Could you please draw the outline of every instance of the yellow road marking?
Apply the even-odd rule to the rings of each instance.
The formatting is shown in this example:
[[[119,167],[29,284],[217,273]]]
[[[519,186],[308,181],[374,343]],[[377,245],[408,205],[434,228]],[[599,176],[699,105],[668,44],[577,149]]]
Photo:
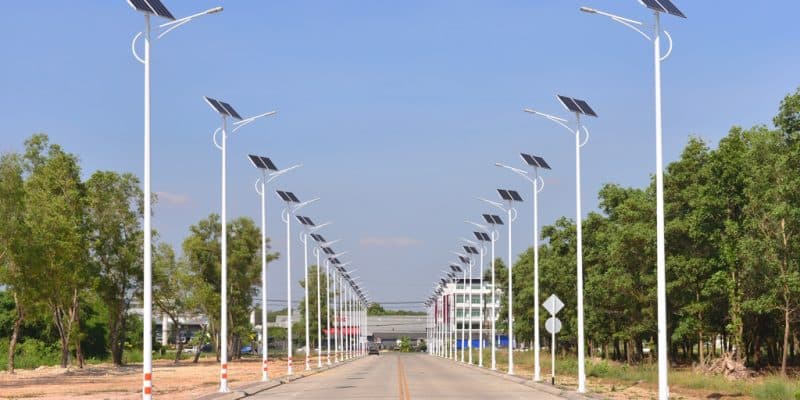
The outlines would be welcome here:
[[[405,373],[403,365],[399,356],[398,355],[397,361],[398,359],[398,373],[399,399],[402,400],[410,400],[410,393],[408,388],[408,384]]]

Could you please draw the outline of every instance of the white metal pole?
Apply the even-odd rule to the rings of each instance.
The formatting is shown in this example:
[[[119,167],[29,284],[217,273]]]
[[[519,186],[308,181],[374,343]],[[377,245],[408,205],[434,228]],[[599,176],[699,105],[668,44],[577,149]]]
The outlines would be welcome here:
[[[151,116],[150,87],[151,82],[150,75],[150,47],[151,43],[150,32],[150,15],[145,13],[144,54],[144,211],[144,218],[143,229],[144,233],[143,254],[144,271],[143,286],[143,371],[142,398],[146,400],[152,399],[152,268],[151,253],[152,249],[151,238],[152,231],[151,224],[151,164],[150,157]]]
[[[305,303],[305,370],[310,370],[310,338],[309,309],[309,291],[308,268],[308,254],[307,243],[308,235],[304,233],[303,235],[304,255],[304,281]]]
[[[580,165],[580,114],[576,114],[575,150],[576,152],[576,222],[577,244],[576,254],[577,274],[577,294],[578,302],[577,306],[578,350],[578,393],[585,393],[586,389],[585,382],[585,361],[584,338],[584,321],[583,298],[583,276],[582,253],[582,225]]]
[[[659,12],[654,12],[655,16],[654,51],[655,100],[656,140],[656,169],[657,225],[657,272],[658,340],[659,400],[667,400],[669,396],[668,377],[668,355],[666,301],[665,241],[664,232],[665,228],[664,213],[663,184],[662,125],[661,84],[660,16]]]
[[[539,237],[538,222],[538,195],[539,189],[538,168],[534,168],[535,172],[535,178],[533,181],[533,192],[534,224],[533,230],[534,242],[533,246],[534,258],[534,381],[541,381],[540,351],[539,314],[539,248],[538,241]]]
[[[514,372],[513,349],[514,345],[513,340],[513,302],[512,279],[513,262],[512,247],[512,209],[511,204],[509,204],[508,215],[508,263],[507,267],[508,275],[508,353],[508,374],[511,376]]]
[[[461,337],[461,342],[460,340],[461,348],[461,362],[464,363],[465,361],[465,350],[466,352],[465,335],[466,331],[465,327],[466,315],[465,315],[467,307],[462,305],[462,310],[461,331],[460,329]],[[463,279],[464,285],[462,295],[462,299],[466,299],[466,290],[467,273],[466,268],[463,272]],[[454,298],[455,301],[455,295]]]
[[[469,315],[467,320],[469,324],[468,331],[468,341],[467,346],[469,353],[468,362],[471,366],[473,364],[472,339],[472,303],[472,285],[472,259],[471,257],[468,265],[469,269],[469,287],[468,292],[469,300],[468,307]]]
[[[555,382],[555,369],[556,343],[555,336],[556,338],[555,329],[551,332],[551,381],[554,386]],[[555,316],[552,317],[555,318]],[[554,326],[555,328],[555,323]]]
[[[480,305],[479,328],[479,367],[483,367],[484,334],[483,334],[485,298],[483,280],[483,273],[484,259],[485,247],[482,243],[480,250],[480,256],[479,283]]]
[[[339,362],[338,352],[339,344],[338,336],[339,326],[338,299],[337,283],[338,277],[338,273],[336,272],[336,268],[334,268],[334,275],[336,275],[333,279],[333,294],[334,330],[334,359],[335,363]]]
[[[290,206],[287,206],[286,219],[287,229],[286,233],[287,247],[287,320],[288,324],[287,333],[287,375],[293,375],[293,360],[292,337],[293,332],[292,323],[291,276],[291,219],[292,215]]]
[[[227,335],[228,331],[227,320],[227,248],[226,203],[226,163],[227,153],[226,149],[227,135],[226,119],[224,115],[222,117],[222,144],[221,148],[222,156],[221,201],[221,305],[221,329],[220,338],[221,346],[220,353],[221,371],[219,392],[228,392],[227,377]]]
[[[491,296],[492,300],[491,325],[492,344],[491,361],[491,370],[496,370],[496,317],[497,319],[496,310],[496,297],[495,274],[495,245],[498,234],[497,230],[492,232],[491,253],[491,276],[492,274],[491,283],[492,291]]]
[[[317,364],[318,368],[322,368],[322,348],[321,325],[321,296],[320,291],[321,287],[320,278],[320,251],[317,247],[317,263],[316,267],[317,277],[317,321],[318,339]]]
[[[327,341],[326,350],[326,355],[327,360],[326,364],[331,365],[330,351],[331,341],[330,332],[331,334],[330,317],[330,271],[329,267],[330,263],[326,258],[326,329],[326,343]]]
[[[261,218],[262,230],[261,234],[262,254],[262,283],[261,291],[262,309],[262,373],[262,381],[269,381],[268,366],[268,338],[267,315],[267,251],[266,240],[267,236],[266,231],[266,174],[263,175],[261,185]]]

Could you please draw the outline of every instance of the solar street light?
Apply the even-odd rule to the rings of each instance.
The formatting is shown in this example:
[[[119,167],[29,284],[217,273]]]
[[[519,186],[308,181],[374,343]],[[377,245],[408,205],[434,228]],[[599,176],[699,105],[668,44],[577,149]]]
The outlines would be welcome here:
[[[291,291],[292,284],[291,279],[291,217],[295,215],[301,209],[320,200],[317,198],[304,202],[300,202],[299,198],[292,192],[277,190],[276,192],[280,199],[286,203],[286,205],[281,214],[282,220],[286,225],[287,254],[286,258],[287,262],[287,320],[288,324],[287,335],[287,348],[288,358],[287,375],[293,375],[292,330],[292,314]]]
[[[227,392],[227,320],[227,221],[227,150],[226,146],[228,134],[227,129],[227,118],[243,121],[242,117],[238,114],[230,104],[208,97],[203,97],[207,104],[220,115],[222,122],[221,126],[214,131],[213,138],[214,145],[221,151],[221,221],[221,310],[220,349],[221,375],[220,392]],[[217,136],[221,132],[221,144],[217,140]],[[258,117],[249,118],[251,122]],[[234,132],[242,125],[234,128]],[[261,116],[271,115],[270,112]]]
[[[305,272],[305,284],[303,285],[305,290],[306,314],[306,371],[311,369],[310,359],[311,355],[308,302],[308,237],[315,232],[331,224],[330,221],[320,225],[316,225],[310,218],[299,215],[294,216],[304,227],[303,231],[300,235],[300,240],[303,244],[303,254],[304,258],[303,269]],[[321,329],[319,322],[320,317],[319,290],[319,252],[315,246],[314,251],[317,256],[317,329]],[[322,335],[320,334],[317,338],[319,342],[319,346],[317,352],[317,360],[318,368],[322,367],[322,360],[320,352],[322,352]]]
[[[327,365],[331,365],[330,352],[330,286],[331,282],[330,269],[330,260],[326,257],[325,262],[326,266],[326,339],[327,343],[326,350]],[[325,254],[334,258],[346,253],[345,252],[337,254],[329,247],[327,247],[340,240],[339,239],[329,242],[325,242],[323,237],[317,234],[312,234],[312,236],[318,243],[320,247],[319,248],[326,249]],[[320,262],[319,257],[319,250],[317,250],[317,257],[318,271]],[[317,324],[321,327],[321,322]],[[321,314],[318,309],[318,315]],[[319,286],[318,288],[318,295],[319,293]],[[318,298],[318,305],[320,302]]]
[[[489,242],[491,247],[491,271],[494,280],[495,252],[495,243],[500,233],[492,227],[467,220],[465,222],[478,228],[482,231],[474,232],[475,237],[482,242]],[[492,327],[491,331],[492,337],[492,370],[496,370],[495,359],[496,344],[495,341],[495,320],[496,316],[495,305],[495,290],[493,282],[492,287]],[[483,338],[483,325],[485,318],[483,313],[485,308],[485,296],[483,292],[484,288],[483,277],[483,258],[481,258],[481,271],[480,276],[481,298],[481,312],[479,329],[481,338]],[[484,218],[488,221],[498,221],[502,223],[499,216],[494,215],[484,214]],[[479,365],[482,366],[483,354],[483,339],[481,339],[481,350],[480,354]]]
[[[566,124],[567,120],[527,108],[523,111],[543,117],[561,126],[573,134],[575,138],[576,170],[576,228],[577,244],[576,248],[577,304],[578,356],[578,392],[585,393],[585,357],[583,297],[582,230],[580,163],[580,150],[589,140],[589,131],[581,122],[581,115],[597,117],[596,113],[585,101],[564,96],[558,95],[557,98],[568,111],[575,114],[575,129],[571,128]],[[585,139],[581,142],[581,129],[585,134]]]
[[[496,278],[495,267],[496,262],[495,258],[495,245],[498,238],[499,240],[499,230],[495,227],[503,224],[502,220],[499,216],[491,214],[481,214],[488,225],[491,226],[491,272],[492,278],[491,282],[492,290],[492,304],[491,327],[492,343],[491,370],[496,370],[496,314],[497,310],[496,295],[496,286],[495,282]],[[486,225],[478,224],[474,222],[466,221],[480,228],[486,232],[490,231]],[[487,200],[481,199],[482,200],[496,206],[501,204]]]
[[[160,0],[128,0],[129,5],[135,10],[143,14],[145,23],[144,31],[137,33],[131,43],[131,48],[134,58],[144,66],[144,158],[143,189],[144,200],[143,209],[143,305],[143,369],[142,392],[143,399],[148,400],[152,398],[152,262],[151,183],[151,58],[151,16],[156,16],[172,21],[166,24],[175,25],[168,28],[157,37],[160,38],[170,31],[201,16],[222,11],[222,7],[217,7],[177,20]],[[140,37],[144,39],[144,55],[140,57],[136,50],[136,44]]]
[[[469,333],[469,364],[473,364],[472,357],[472,340],[473,336],[472,331],[473,327],[473,323],[472,319],[473,315],[472,308],[473,310],[473,281],[472,270],[473,263],[470,263],[468,297],[469,295],[469,319],[468,317],[469,325],[468,331]],[[469,244],[462,246],[466,253],[472,258],[472,256],[480,254],[480,268],[482,274],[483,260],[483,256],[485,248],[476,242],[465,238],[460,238],[462,242]],[[479,342],[482,342],[482,328],[479,334]],[[482,366],[482,355],[480,358],[480,366]],[[479,349],[483,349],[479,343]],[[479,252],[477,247],[481,247]],[[482,327],[482,322],[480,324]]]
[[[660,16],[662,12],[681,18],[687,18],[670,0],[640,0],[641,4],[650,9],[654,15],[654,20],[652,37],[643,31],[644,23],[587,7],[581,7],[581,11],[607,17],[634,30],[653,43],[655,95],[656,168],[656,193],[657,257],[657,300],[658,342],[659,400],[665,400],[669,398],[668,375],[668,356],[666,294],[666,276],[665,257],[663,181],[662,97],[661,92],[661,62],[668,58],[673,48],[673,41],[668,31],[662,31],[670,44],[667,51],[663,56],[661,50],[661,37]]]
[[[524,201],[517,191],[506,189],[497,189],[498,193],[503,201],[507,202],[507,208],[501,203],[481,198],[479,199],[502,210],[507,212],[508,224],[508,290],[507,294],[508,300],[508,336],[509,340],[508,347],[508,374],[513,375],[514,371],[513,342],[513,292],[512,288],[513,274],[512,231],[512,222],[516,220],[517,212],[514,207],[514,203]]]
[[[261,171],[262,175],[255,183],[255,191],[260,195],[261,201],[261,243],[262,249],[261,254],[262,268],[261,281],[262,321],[262,381],[269,381],[268,366],[268,345],[267,312],[267,251],[266,240],[267,236],[266,215],[266,185],[275,179],[292,170],[301,167],[303,164],[298,164],[291,167],[279,170],[269,158],[255,155],[249,155],[248,158],[254,167]]]
[[[305,335],[306,339],[305,360],[305,369],[310,371],[310,338],[309,315],[308,260],[308,239],[309,235],[322,228],[332,223],[328,222],[317,226],[308,216],[295,215],[296,219],[303,225],[304,229],[300,236],[300,240],[304,246],[304,274],[305,306]],[[315,248],[317,256],[317,292],[318,318],[320,318],[319,311],[319,268],[319,255]],[[321,360],[319,352],[321,352],[321,334],[318,338],[320,345],[318,352],[318,362],[320,368],[321,366]],[[317,328],[321,328],[319,324]]]
[[[545,160],[541,157],[524,153],[520,153],[524,162],[534,169],[534,175],[532,178],[526,171],[500,163],[495,163],[496,166],[510,170],[523,178],[532,184],[533,200],[533,233],[534,241],[533,245],[534,259],[534,377],[534,381],[541,381],[540,354],[539,313],[539,249],[538,241],[539,237],[538,218],[538,194],[543,189],[544,183],[542,178],[539,174],[539,169],[551,169]]]
[[[471,278],[472,264],[472,260],[468,255],[459,252],[451,251],[450,253],[456,255],[460,262],[466,267],[464,271],[463,280],[465,292],[472,294],[471,293],[471,279],[470,282],[470,289],[467,289],[467,283],[468,271]],[[466,320],[469,320],[471,325],[471,297],[467,307],[470,311],[470,315],[468,316],[462,314],[461,335],[461,362],[465,363],[465,353],[467,346],[465,343],[465,335],[468,333],[464,326]],[[471,345],[470,348],[470,355],[467,359],[471,359]],[[471,326],[468,332],[471,334]],[[466,296],[462,296],[462,298],[466,298]],[[471,336],[469,340],[471,343]]]

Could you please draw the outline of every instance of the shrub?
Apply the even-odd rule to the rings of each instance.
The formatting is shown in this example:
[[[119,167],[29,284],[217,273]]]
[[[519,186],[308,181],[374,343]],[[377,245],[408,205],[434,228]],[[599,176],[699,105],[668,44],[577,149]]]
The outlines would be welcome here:
[[[798,398],[791,386],[789,382],[779,379],[770,379],[753,388],[753,396],[759,400],[797,400]]]

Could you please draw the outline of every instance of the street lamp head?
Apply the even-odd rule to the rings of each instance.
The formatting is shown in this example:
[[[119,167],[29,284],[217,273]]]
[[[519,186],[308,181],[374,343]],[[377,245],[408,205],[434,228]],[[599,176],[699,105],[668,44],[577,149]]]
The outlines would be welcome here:
[[[206,15],[218,13],[223,11],[223,7],[219,6],[217,7],[216,7],[206,10],[206,11],[202,13]]]
[[[583,6],[585,7],[580,7],[580,11],[588,13],[596,14],[597,12],[598,11],[592,8],[587,7]]]

